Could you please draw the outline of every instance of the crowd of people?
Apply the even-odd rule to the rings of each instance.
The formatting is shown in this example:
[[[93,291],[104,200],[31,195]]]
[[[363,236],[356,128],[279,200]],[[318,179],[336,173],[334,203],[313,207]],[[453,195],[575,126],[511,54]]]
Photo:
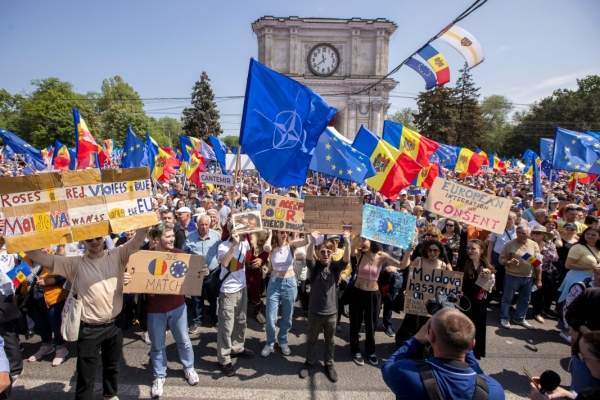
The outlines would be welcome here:
[[[501,327],[508,330],[515,324],[528,328],[547,319],[556,320],[564,340],[572,345],[573,352],[571,388],[555,390],[563,397],[591,398],[600,389],[600,317],[593,311],[600,301],[600,253],[600,195],[594,184],[570,190],[566,176],[558,175],[555,181],[544,180],[544,198],[534,198],[529,180],[521,173],[457,176],[450,172],[445,177],[486,192],[511,199],[512,205],[503,234],[496,234],[424,211],[426,190],[412,187],[401,192],[396,200],[386,199],[366,186],[332,180],[314,173],[303,186],[275,190],[252,173],[243,174],[234,188],[190,184],[179,176],[157,185],[153,200],[160,222],[157,226],[19,254],[0,253],[1,271],[6,272],[22,259],[30,264],[34,273],[19,288],[1,286],[2,310],[1,333],[9,366],[0,361],[9,386],[22,373],[24,357],[19,346],[20,335],[39,334],[41,346],[25,360],[34,363],[53,355],[52,366],[60,366],[70,354],[60,333],[61,313],[70,290],[81,298],[83,311],[76,349],[77,362],[76,399],[92,399],[96,369],[101,363],[104,398],[117,398],[123,331],[138,326],[149,346],[152,370],[151,395],[156,398],[163,396],[167,365],[164,339],[168,329],[172,332],[186,381],[191,385],[199,384],[190,337],[199,334],[201,326],[213,326],[217,332],[217,357],[223,376],[235,376],[234,357],[269,357],[275,350],[288,357],[292,352],[287,340],[295,312],[307,317],[305,361],[298,373],[301,379],[307,378],[317,366],[317,341],[322,332],[325,344],[325,375],[333,382],[339,380],[335,366],[334,344],[341,318],[349,318],[349,352],[355,365],[381,365],[384,380],[398,398],[431,398],[431,389],[446,399],[505,398],[501,385],[482,371],[477,361],[486,355],[486,331],[489,307],[499,306]],[[340,227],[340,235],[323,235],[318,232],[297,233],[275,230],[239,234],[234,231],[231,216],[236,210],[259,210],[265,192],[301,198],[308,194],[327,196],[362,196],[367,203],[416,215],[415,242],[406,250],[374,242]],[[209,272],[203,282],[202,296],[123,294],[123,287],[133,279],[125,269],[129,256],[140,249],[201,255]],[[393,313],[401,313],[410,266],[463,272],[462,296],[429,317],[404,313],[400,326],[394,324]],[[261,354],[255,354],[244,345],[248,314],[266,329]],[[394,354],[377,354],[375,331],[380,326],[400,347]],[[533,377],[531,398],[559,398],[539,391],[539,380]],[[482,278],[493,281],[491,289],[480,286]],[[364,328],[364,344],[359,341]]]

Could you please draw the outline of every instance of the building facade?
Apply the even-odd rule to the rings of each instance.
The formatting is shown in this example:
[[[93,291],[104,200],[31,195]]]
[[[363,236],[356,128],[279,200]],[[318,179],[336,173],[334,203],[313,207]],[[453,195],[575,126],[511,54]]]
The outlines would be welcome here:
[[[263,16],[251,24],[258,41],[258,61],[271,68],[285,74],[310,87],[325,98],[329,104],[337,108],[338,112],[333,123],[338,131],[351,140],[362,124],[375,133],[381,134],[385,115],[389,105],[389,93],[398,83],[389,77],[368,91],[361,90],[378,81],[389,72],[389,39],[397,27],[395,23],[383,18],[373,19],[352,18],[348,19],[326,18],[277,17]]]

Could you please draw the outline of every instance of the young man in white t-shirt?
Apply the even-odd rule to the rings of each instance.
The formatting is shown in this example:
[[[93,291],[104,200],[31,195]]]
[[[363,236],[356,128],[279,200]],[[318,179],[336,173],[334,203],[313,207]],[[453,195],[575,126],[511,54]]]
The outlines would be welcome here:
[[[224,375],[232,377],[235,373],[231,360],[232,356],[251,356],[251,352],[244,347],[246,323],[247,293],[246,286],[245,263],[246,253],[250,250],[250,246],[244,235],[242,240],[237,233],[233,233],[229,239],[218,246],[218,258],[221,270],[220,277],[222,282],[218,300],[218,321],[217,344],[217,354],[220,367]]]

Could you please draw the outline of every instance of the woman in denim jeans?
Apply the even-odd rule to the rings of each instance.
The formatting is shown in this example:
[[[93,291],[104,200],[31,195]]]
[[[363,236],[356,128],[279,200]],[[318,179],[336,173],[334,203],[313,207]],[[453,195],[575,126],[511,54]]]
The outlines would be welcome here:
[[[290,240],[288,231],[271,231],[263,250],[271,253],[271,277],[267,287],[266,324],[267,341],[261,353],[264,358],[273,352],[276,341],[275,326],[279,308],[281,306],[281,316],[280,327],[277,340],[281,353],[287,356],[292,353],[288,345],[287,336],[292,324],[293,308],[297,294],[297,282],[294,269],[294,252],[295,248],[306,245],[306,239]]]

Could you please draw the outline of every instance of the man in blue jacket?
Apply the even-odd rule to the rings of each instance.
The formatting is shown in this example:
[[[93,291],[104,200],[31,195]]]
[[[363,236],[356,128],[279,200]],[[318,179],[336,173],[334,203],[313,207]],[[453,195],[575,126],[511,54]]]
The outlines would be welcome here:
[[[440,399],[465,400],[480,399],[501,400],[505,398],[503,389],[498,382],[483,373],[472,352],[475,342],[475,327],[468,317],[456,309],[444,308],[436,313],[415,335],[404,343],[385,363],[382,368],[383,378],[386,383],[395,394],[397,399],[408,399],[413,400],[424,399],[435,400]],[[433,356],[422,359],[423,350],[427,344],[431,345]]]

